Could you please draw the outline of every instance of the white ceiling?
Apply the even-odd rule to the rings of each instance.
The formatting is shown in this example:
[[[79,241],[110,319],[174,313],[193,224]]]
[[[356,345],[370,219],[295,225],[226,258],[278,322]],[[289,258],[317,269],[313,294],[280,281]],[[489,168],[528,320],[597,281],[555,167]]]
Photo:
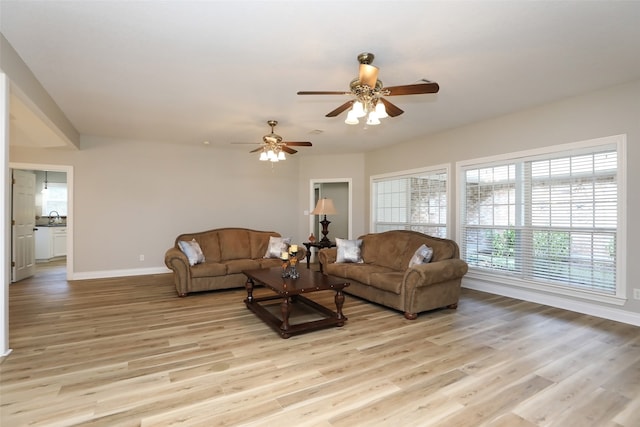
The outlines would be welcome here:
[[[211,146],[248,151],[251,147],[229,144],[233,141],[257,142],[270,130],[265,121],[272,118],[281,122],[275,130],[287,140],[310,140],[314,147],[300,149],[300,155],[360,152],[418,138],[424,135],[630,81],[640,79],[640,1],[239,1],[46,1],[0,0],[0,30],[81,134],[195,145],[210,140]],[[362,52],[374,52],[380,80],[387,86],[410,84],[424,78],[438,82],[441,89],[437,95],[398,96],[389,99],[406,113],[374,127],[344,125],[345,112],[335,119],[323,116],[349,99],[344,96],[297,96],[297,90],[346,90],[358,71],[357,55]],[[27,123],[22,106],[11,107],[16,124]]]

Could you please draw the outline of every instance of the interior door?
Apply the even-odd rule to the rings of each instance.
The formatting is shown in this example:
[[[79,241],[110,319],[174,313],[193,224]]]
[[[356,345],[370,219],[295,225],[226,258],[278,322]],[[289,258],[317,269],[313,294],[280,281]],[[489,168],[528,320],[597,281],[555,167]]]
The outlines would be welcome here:
[[[12,203],[12,216],[13,220],[12,233],[12,258],[13,262],[12,275],[12,283],[34,275],[35,273],[35,241],[34,237],[35,221],[35,174],[31,172],[19,170],[13,170]]]

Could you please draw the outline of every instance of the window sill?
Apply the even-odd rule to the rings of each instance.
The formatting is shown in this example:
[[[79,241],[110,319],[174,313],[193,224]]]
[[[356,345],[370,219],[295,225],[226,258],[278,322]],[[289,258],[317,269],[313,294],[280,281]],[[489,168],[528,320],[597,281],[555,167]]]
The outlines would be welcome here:
[[[475,270],[470,269],[465,278],[469,278],[478,283],[479,287],[472,287],[481,291],[483,286],[496,287],[512,289],[515,293],[519,292],[534,292],[547,294],[550,297],[557,296],[590,301],[619,306],[623,306],[627,301],[626,297],[619,295],[605,295],[583,290],[575,290],[549,284],[547,285],[539,283],[515,278],[505,275],[490,274]]]

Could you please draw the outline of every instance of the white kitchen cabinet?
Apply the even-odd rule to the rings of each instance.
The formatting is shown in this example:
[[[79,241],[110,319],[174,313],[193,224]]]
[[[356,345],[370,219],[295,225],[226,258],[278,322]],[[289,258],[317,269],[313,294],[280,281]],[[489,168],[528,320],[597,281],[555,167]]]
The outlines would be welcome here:
[[[47,227],[36,227],[35,236],[35,258],[38,260],[47,260],[51,258],[51,228]]]
[[[39,226],[35,232],[36,252],[36,259],[42,261],[61,256],[66,256],[66,244],[67,232],[66,227],[51,227]]]
[[[66,246],[67,232],[66,227],[52,227],[52,249],[53,257],[66,256]]]

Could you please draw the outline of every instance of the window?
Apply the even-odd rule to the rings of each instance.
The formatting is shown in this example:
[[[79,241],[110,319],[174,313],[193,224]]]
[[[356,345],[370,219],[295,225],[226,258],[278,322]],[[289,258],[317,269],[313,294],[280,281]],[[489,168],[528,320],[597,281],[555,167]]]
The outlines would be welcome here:
[[[448,193],[448,167],[430,170],[409,171],[391,175],[372,177],[372,232],[379,232],[391,230],[412,230],[439,237],[447,237]]]
[[[624,147],[624,136],[618,136],[531,153],[516,153],[504,159],[474,162],[460,166],[461,193],[460,218],[461,254],[473,271],[494,276],[504,281],[505,277],[520,280],[520,284],[545,286],[551,289],[570,290],[583,295],[622,296],[619,268],[619,236],[623,235],[620,218],[621,190],[624,186],[621,157]]]
[[[50,212],[54,211],[58,212],[60,216],[67,216],[67,183],[53,183],[49,182],[47,186],[47,191],[42,193],[42,216],[48,216]]]

